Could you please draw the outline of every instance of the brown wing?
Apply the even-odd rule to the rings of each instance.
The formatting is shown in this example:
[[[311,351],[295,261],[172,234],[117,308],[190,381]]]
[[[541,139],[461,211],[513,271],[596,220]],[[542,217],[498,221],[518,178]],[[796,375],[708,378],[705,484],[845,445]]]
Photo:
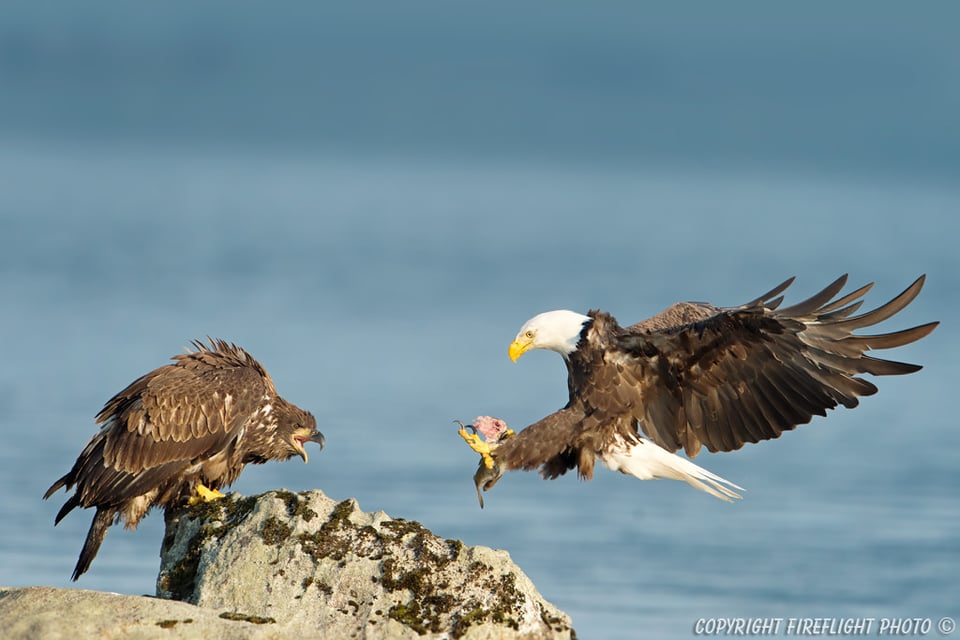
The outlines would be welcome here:
[[[704,320],[717,314],[722,310],[706,303],[680,302],[672,305],[662,312],[627,328],[626,332],[637,333],[646,333],[674,328],[679,326]]]
[[[98,417],[98,421],[114,421],[114,426],[107,431],[104,458],[108,465],[127,472],[137,472],[169,461],[188,460],[211,454],[224,446],[243,427],[259,406],[265,394],[265,384],[258,372],[247,366],[211,366],[207,363],[190,361],[184,366],[183,361],[157,370],[135,382],[110,402]]]
[[[556,478],[577,465],[577,453],[571,447],[585,415],[580,409],[568,407],[560,410],[525,428],[512,437],[501,443],[495,450],[493,455],[503,471],[520,469],[531,470],[542,466],[541,473],[547,479]]]
[[[774,438],[839,404],[855,408],[859,396],[874,394],[878,388],[856,374],[890,375],[916,372],[921,366],[873,358],[866,351],[902,346],[926,336],[939,324],[934,322],[898,332],[876,335],[857,335],[852,332],[878,323],[897,313],[916,297],[923,285],[923,276],[893,300],[870,312],[852,317],[872,283],[834,300],[846,281],[845,275],[808,300],[782,310],[777,309],[792,279],[744,306],[720,310],[695,322],[666,326],[636,325],[614,336],[603,372],[609,379],[598,380],[581,390],[586,403],[609,412],[612,401],[631,410],[645,433],[670,452],[682,447],[690,457],[696,456],[702,445],[711,451],[735,451],[745,443]]]

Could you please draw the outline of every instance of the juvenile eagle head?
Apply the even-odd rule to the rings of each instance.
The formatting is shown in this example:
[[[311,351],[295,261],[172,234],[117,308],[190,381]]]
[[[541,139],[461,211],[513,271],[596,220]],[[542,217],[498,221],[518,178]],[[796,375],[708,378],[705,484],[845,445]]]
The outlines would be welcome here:
[[[324,435],[318,431],[316,421],[311,413],[283,400],[278,398],[277,408],[273,411],[276,422],[275,437],[265,443],[263,454],[264,459],[286,460],[296,455],[301,457],[305,463],[308,462],[308,455],[304,445],[308,442],[316,442],[323,450],[325,443]]]

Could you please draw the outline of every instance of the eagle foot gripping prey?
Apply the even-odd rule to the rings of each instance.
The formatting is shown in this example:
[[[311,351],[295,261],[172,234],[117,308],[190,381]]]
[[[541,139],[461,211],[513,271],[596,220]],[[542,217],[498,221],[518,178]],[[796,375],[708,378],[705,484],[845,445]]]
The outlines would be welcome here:
[[[486,416],[476,418],[475,424],[465,425],[458,420],[453,421],[461,426],[458,432],[471,449],[480,454],[487,469],[493,469],[496,464],[491,454],[497,446],[507,439],[514,436],[515,432],[507,426],[504,421]],[[486,441],[481,440],[479,433],[484,435]],[[466,429],[471,430],[469,434]]]
[[[461,421],[456,421],[460,426],[458,433],[465,441],[472,450],[481,455],[483,462],[488,469],[493,469],[495,462],[490,454],[491,448],[489,444],[481,440],[480,436],[476,432],[476,428],[472,425],[463,425]],[[468,433],[466,429],[472,429],[474,433]]]

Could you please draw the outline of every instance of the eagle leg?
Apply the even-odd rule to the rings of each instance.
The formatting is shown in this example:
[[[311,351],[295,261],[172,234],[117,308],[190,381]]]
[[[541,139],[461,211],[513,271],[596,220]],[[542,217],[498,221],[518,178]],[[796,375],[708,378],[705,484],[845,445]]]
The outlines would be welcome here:
[[[215,489],[211,489],[200,483],[198,483],[195,490],[197,495],[193,496],[188,500],[188,504],[193,505],[203,502],[208,502],[225,496],[226,495]]]
[[[480,454],[486,467],[490,470],[494,468],[495,463],[491,455],[491,448],[489,444],[483,441],[477,433],[468,433],[462,423],[458,433],[465,441],[471,449]],[[472,424],[467,426],[472,428]]]

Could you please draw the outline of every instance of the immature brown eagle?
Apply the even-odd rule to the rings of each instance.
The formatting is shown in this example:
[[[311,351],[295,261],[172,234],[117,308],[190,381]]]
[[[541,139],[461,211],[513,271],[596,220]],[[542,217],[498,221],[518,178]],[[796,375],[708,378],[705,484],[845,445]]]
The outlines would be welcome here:
[[[553,479],[576,467],[581,478],[591,479],[598,458],[610,469],[642,479],[667,478],[682,480],[721,499],[739,498],[735,485],[673,453],[682,448],[691,459],[705,446],[711,452],[738,450],[745,443],[775,438],[840,404],[853,409],[859,397],[874,394],[878,388],[857,374],[893,375],[917,372],[921,366],[870,357],[866,351],[907,345],[933,332],[937,322],[880,335],[859,335],[852,332],[885,321],[908,305],[923,287],[923,275],[897,297],[873,311],[854,316],[872,283],[834,300],[847,281],[846,274],[809,299],[781,310],[782,293],[793,281],[793,277],[757,299],[738,307],[720,308],[705,303],[679,303],[638,324],[622,329],[611,315],[594,309],[586,315],[566,310],[543,313],[525,323],[508,350],[513,362],[530,349],[549,349],[562,354],[568,370],[569,402],[564,408],[515,434],[486,417],[458,432],[483,458],[474,479],[479,492],[491,488],[505,471],[539,469],[544,479]]]
[[[218,489],[234,483],[246,464],[287,459],[297,454],[307,461],[306,442],[325,443],[312,415],[278,396],[273,381],[259,362],[241,348],[221,340],[210,340],[209,346],[195,340],[196,351],[174,356],[174,361],[139,378],[107,402],[95,419],[102,427],[82,451],[72,469],[47,490],[44,500],[63,487],[76,489],[56,515],[57,524],[75,507],[96,507],[96,512],[71,579],[76,580],[89,568],[110,526],[121,519],[127,529],[134,529],[152,506],[167,507],[184,501],[194,493],[207,500],[222,496]]]

